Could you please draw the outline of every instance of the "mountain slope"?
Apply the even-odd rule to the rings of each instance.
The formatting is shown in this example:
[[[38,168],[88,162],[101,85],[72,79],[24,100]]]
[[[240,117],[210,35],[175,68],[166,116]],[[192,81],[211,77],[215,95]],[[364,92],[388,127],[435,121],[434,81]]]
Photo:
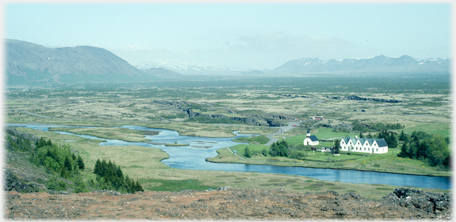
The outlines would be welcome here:
[[[163,68],[152,68],[148,69],[141,69],[143,72],[151,75],[156,76],[163,78],[177,78],[181,76],[183,76],[182,75],[176,72]]]
[[[81,82],[104,81],[146,80],[155,78],[137,69],[124,60],[105,49],[96,47],[86,46],[55,48],[50,48],[27,42],[16,40],[6,40],[6,70],[8,84],[29,84],[52,83],[66,83]]]
[[[450,69],[449,60],[437,59],[416,60],[409,56],[405,55],[398,58],[392,58],[381,55],[370,59],[345,59],[341,61],[331,60],[324,61],[317,58],[304,58],[291,60],[280,66],[272,70],[271,73],[296,73],[294,74],[303,73],[326,72],[355,71],[366,71],[389,72],[403,72],[412,71],[417,72],[421,71],[432,72],[449,72]]]

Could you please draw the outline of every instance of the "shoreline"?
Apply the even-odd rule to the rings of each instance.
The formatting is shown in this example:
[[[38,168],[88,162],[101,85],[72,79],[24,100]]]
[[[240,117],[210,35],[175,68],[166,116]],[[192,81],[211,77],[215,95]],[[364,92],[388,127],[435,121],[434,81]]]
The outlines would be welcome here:
[[[333,167],[315,167],[311,166],[293,165],[289,165],[277,163],[276,164],[272,163],[248,163],[250,162],[245,160],[233,161],[228,161],[224,160],[220,161],[209,160],[211,159],[215,159],[220,153],[218,152],[220,149],[216,151],[218,154],[217,156],[204,159],[208,162],[215,163],[227,163],[236,164],[257,165],[268,165],[273,166],[294,167],[313,168],[320,169],[324,169],[343,170],[347,170],[364,171],[382,173],[388,173],[402,175],[412,175],[419,176],[440,177],[452,178],[452,175],[447,176],[445,175],[436,175],[424,174],[404,173],[400,173],[392,171],[381,171],[357,169],[339,167],[341,168]],[[221,149],[225,149],[226,148],[221,148]]]

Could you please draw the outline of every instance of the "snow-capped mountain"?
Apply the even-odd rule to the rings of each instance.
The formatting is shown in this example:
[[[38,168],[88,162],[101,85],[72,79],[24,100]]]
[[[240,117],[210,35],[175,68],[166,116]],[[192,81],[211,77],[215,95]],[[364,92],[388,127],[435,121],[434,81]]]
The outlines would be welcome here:
[[[160,68],[164,68],[175,72],[184,75],[235,75],[239,74],[244,70],[234,68],[219,66],[207,63],[198,64],[194,63],[186,62],[157,62],[146,62],[134,65],[136,68],[141,69]]]
[[[381,72],[417,71],[432,71],[441,72],[450,70],[450,61],[447,59],[430,59],[418,60],[406,55],[397,58],[387,57],[383,55],[368,59],[346,59],[339,61],[333,59],[324,61],[317,58],[304,58],[291,60],[280,66],[272,70],[271,73],[292,73],[296,74],[301,73],[326,72],[355,71],[369,71],[373,70]]]

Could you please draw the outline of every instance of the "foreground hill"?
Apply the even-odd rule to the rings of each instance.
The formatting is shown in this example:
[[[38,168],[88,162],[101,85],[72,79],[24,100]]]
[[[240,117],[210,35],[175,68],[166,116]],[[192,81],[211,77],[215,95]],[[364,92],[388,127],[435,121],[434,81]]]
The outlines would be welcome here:
[[[153,80],[157,78],[155,74],[152,75],[141,71],[134,67],[124,60],[105,49],[88,46],[83,46],[56,48],[50,48],[27,42],[16,40],[6,40],[6,63],[7,85],[30,84],[50,84],[61,83],[118,81]]]
[[[184,190],[179,192],[138,192],[134,194],[123,194],[113,191],[101,191],[90,193],[68,194],[31,193],[23,194],[15,192],[7,192],[5,196],[5,218],[18,220],[33,219],[49,220],[62,219],[92,220],[105,219],[117,220],[136,219],[173,219],[238,220],[292,220],[339,219],[352,220],[357,219],[370,220],[375,219],[379,220],[430,219],[451,220],[451,194],[444,194],[432,193],[406,188],[397,188],[394,192],[379,200],[366,199],[355,193],[349,193],[341,195],[334,191],[318,192],[302,194],[284,191],[280,189],[273,190],[255,189],[238,189],[232,190],[227,187],[221,187],[217,190],[207,191]]]

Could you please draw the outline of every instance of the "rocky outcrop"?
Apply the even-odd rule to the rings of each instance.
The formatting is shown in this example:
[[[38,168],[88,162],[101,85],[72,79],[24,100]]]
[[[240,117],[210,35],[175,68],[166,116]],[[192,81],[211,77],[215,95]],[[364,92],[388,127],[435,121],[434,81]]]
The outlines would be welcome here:
[[[366,100],[378,102],[394,103],[398,103],[405,102],[401,100],[389,99],[390,100],[385,99],[369,98],[367,98],[359,97],[355,95],[352,95],[345,97],[349,100]]]
[[[310,98],[307,96],[294,95],[288,94],[279,94],[279,96],[281,96],[285,98]]]
[[[38,192],[41,191],[45,190],[45,188],[43,185],[30,181],[26,181],[18,179],[10,170],[5,170],[4,173],[4,185],[3,183],[4,188],[2,188],[6,191],[16,191],[22,193]]]
[[[269,126],[272,127],[280,127],[285,125],[287,125],[279,122],[275,119],[265,119]]]
[[[194,118],[203,117],[217,119],[229,119],[235,121],[240,122],[251,125],[263,126],[267,124],[266,123],[260,119],[245,117],[228,117],[221,114],[204,114],[196,112],[189,108],[183,108],[182,110],[189,116],[187,117]]]
[[[238,122],[250,125],[263,126],[269,126],[274,127],[281,126],[285,125],[276,120],[284,120],[288,117],[281,115],[271,114],[266,117],[257,115],[250,115],[246,117],[230,117],[220,114],[206,114],[194,111],[191,107],[195,105],[184,101],[175,101],[159,100],[155,100],[150,103],[154,103],[156,105],[162,106],[162,108],[170,110],[179,110],[183,112],[190,118],[197,118],[201,117],[215,119],[227,119]],[[227,110],[228,113],[236,113],[231,110]]]
[[[393,193],[381,199],[389,204],[397,205],[408,208],[420,209],[429,213],[438,214],[443,212],[447,212],[451,211],[451,207],[452,197],[449,193],[440,194],[428,192],[423,191],[418,189],[404,188],[396,188]]]
[[[284,119],[287,119],[287,117],[280,115],[276,115],[273,114],[269,115],[269,118],[282,119],[280,120]]]
[[[6,127],[6,133],[10,135],[13,140],[16,141],[17,138],[20,138],[28,140],[33,143],[31,144],[34,145],[38,140],[39,142],[39,138],[35,136],[34,135],[19,131],[12,127]]]

